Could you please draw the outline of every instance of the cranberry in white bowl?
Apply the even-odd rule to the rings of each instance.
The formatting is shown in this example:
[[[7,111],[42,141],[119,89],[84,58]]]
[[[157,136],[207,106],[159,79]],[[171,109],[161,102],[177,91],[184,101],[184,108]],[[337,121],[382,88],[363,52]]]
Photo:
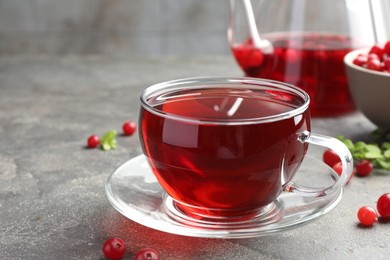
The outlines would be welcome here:
[[[346,69],[349,87],[354,100],[359,110],[373,123],[377,126],[384,129],[390,129],[390,40],[386,44],[378,44],[370,48],[358,49],[350,52],[344,57],[344,61]]]

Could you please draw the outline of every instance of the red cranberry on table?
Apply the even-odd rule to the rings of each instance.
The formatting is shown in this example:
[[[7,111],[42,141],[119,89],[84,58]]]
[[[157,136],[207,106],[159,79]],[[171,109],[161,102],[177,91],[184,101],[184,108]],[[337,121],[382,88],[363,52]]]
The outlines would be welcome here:
[[[374,224],[378,219],[377,216],[377,212],[372,207],[366,206],[364,206],[360,208],[357,214],[358,219],[361,224],[366,226],[370,226]]]
[[[136,260],[159,260],[160,258],[158,252],[154,249],[150,248],[146,248],[141,250],[136,254],[135,259]]]
[[[356,165],[356,174],[360,176],[366,176],[370,175],[373,170],[373,164],[368,160],[360,160]]]
[[[96,135],[92,135],[88,138],[87,143],[87,147],[92,148],[97,148],[95,147],[99,146],[100,142],[100,138]]]
[[[383,219],[390,220],[390,193],[385,193],[378,199],[377,204],[377,209],[379,214]]]
[[[133,135],[135,133],[136,129],[136,124],[134,122],[130,121],[125,121],[127,122],[124,122],[122,126],[123,134],[127,136]]]
[[[102,250],[104,254],[108,259],[113,260],[117,260],[121,258],[124,254],[126,249],[125,244],[123,240],[119,238],[111,238],[107,240],[106,240],[103,245]]]

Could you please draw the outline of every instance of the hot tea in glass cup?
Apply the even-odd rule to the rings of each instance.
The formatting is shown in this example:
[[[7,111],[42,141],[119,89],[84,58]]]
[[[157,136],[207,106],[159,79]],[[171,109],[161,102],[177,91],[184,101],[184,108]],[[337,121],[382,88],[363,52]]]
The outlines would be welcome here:
[[[310,98],[307,93],[297,87],[276,81],[250,78],[190,78],[156,84],[146,89],[141,95],[141,106],[139,120],[141,146],[154,175],[167,194],[165,206],[167,211],[173,211],[191,219],[220,223],[232,223],[260,217],[267,219],[280,206],[277,202],[278,196],[283,192],[293,192],[303,196],[318,197],[326,196],[330,192],[343,187],[351,175],[352,159],[348,149],[341,142],[334,138],[311,133],[309,107]],[[330,148],[337,152],[343,164],[343,174],[332,186],[318,189],[300,186],[292,181],[306,154],[310,143]]]

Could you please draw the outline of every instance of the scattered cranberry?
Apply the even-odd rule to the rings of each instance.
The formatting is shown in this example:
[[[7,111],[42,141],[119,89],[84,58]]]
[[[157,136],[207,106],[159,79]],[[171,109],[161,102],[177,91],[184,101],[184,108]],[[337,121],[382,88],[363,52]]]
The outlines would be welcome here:
[[[136,124],[134,122],[130,121],[126,121],[122,126],[123,131],[124,135],[130,136],[133,135],[136,130]]]
[[[390,220],[390,193],[385,193],[387,194],[384,194],[378,199],[377,204],[377,208],[379,215],[383,218],[387,220]]]
[[[92,135],[88,138],[87,142],[87,146],[90,148],[95,148],[100,144],[100,140],[98,136],[96,135]]]
[[[160,260],[158,252],[155,250],[150,248],[146,248],[141,250],[136,254],[135,259],[136,260]]]
[[[104,244],[103,245],[102,250],[104,254],[107,258],[111,260],[115,260],[119,259],[124,255],[125,251],[125,244],[123,240],[119,238],[111,238],[107,240],[106,240]]]
[[[357,216],[361,224],[365,225],[366,226],[370,226],[374,224],[378,219],[377,217],[377,213],[373,208],[368,206],[363,206],[365,207],[361,207],[358,211]]]
[[[360,176],[366,176],[370,175],[373,170],[373,164],[368,160],[360,160],[356,165],[356,174]]]
[[[337,163],[332,167],[335,172],[340,176],[341,176],[343,168],[342,169],[342,164],[343,163],[339,162]],[[349,182],[354,175],[354,171],[352,169],[352,172],[347,182],[348,184]]]
[[[323,161],[328,165],[331,167],[333,167],[336,163],[341,162],[340,158],[339,157],[336,152],[335,152],[331,149],[327,149],[323,154]]]

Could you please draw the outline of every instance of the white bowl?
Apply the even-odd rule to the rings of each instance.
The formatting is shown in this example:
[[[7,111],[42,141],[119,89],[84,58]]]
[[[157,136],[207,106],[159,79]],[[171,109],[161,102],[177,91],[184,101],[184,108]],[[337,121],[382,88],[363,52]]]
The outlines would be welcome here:
[[[350,90],[354,100],[359,110],[373,123],[379,127],[385,129],[390,129],[390,73],[373,71],[353,64],[353,60],[361,53],[368,53],[369,49],[365,48],[356,50],[350,52],[344,57],[344,61]]]

